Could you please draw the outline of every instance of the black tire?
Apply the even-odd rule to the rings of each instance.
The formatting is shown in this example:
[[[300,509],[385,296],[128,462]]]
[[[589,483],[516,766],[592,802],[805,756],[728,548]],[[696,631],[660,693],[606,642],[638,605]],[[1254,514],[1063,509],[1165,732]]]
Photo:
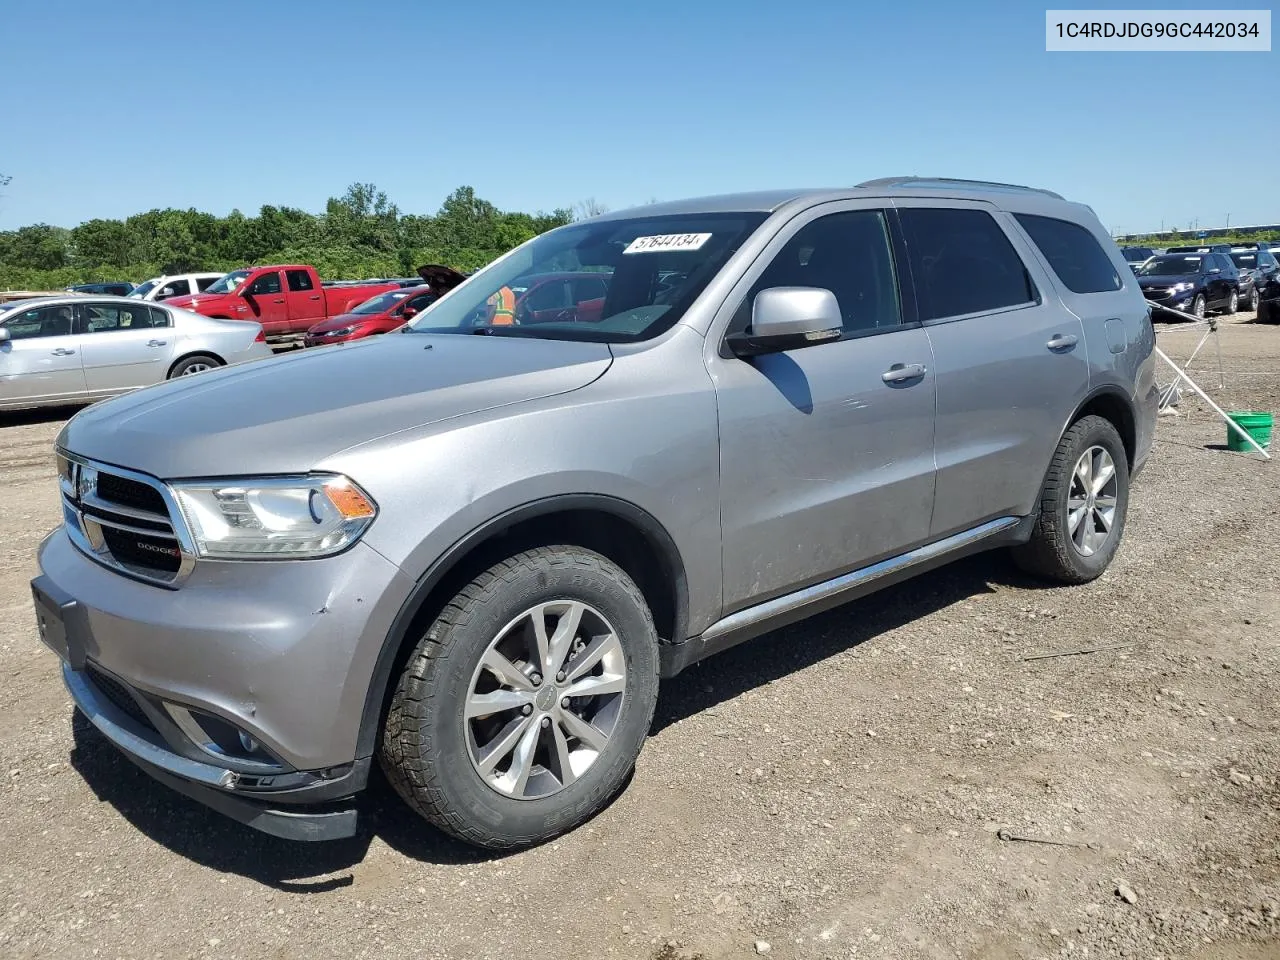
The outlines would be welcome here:
[[[658,694],[658,639],[652,616],[641,592],[629,576],[607,558],[582,548],[564,545],[535,548],[495,564],[458,592],[445,606],[410,655],[392,697],[380,747],[380,761],[390,783],[411,808],[443,831],[468,843],[491,850],[511,850],[537,845],[575,828],[607,805],[626,782],[647,735]],[[478,663],[506,625],[537,604],[557,600],[578,600],[596,609],[611,624],[622,645],[628,682],[611,736],[600,755],[577,779],[557,792],[538,799],[519,799],[499,792],[482,778],[470,758],[464,708]]]
[[[211,355],[201,354],[195,354],[181,359],[170,369],[168,378],[173,379],[184,376],[191,375],[225,365],[220,359]]]
[[[1224,314],[1228,315],[1232,315],[1238,312],[1239,306],[1239,296],[1238,291],[1232,289],[1228,300],[1224,308]]]
[[[1122,540],[1129,496],[1129,463],[1123,443],[1114,425],[1100,416],[1086,416],[1069,428],[1059,443],[1045,481],[1040,500],[1040,514],[1029,542],[1012,549],[1015,562],[1025,571],[1048,580],[1069,584],[1082,584],[1097,578],[1108,568]],[[1068,521],[1068,503],[1075,467],[1091,447],[1102,447],[1113,459],[1117,481],[1116,504],[1110,533],[1100,548],[1090,556],[1083,555],[1073,542]]]
[[[1200,318],[1204,318],[1207,312],[1207,302],[1206,297],[1202,294],[1197,294],[1193,301],[1191,309],[1191,313]]]
[[[1277,301],[1263,301],[1259,304],[1257,312],[1256,322],[1263,323],[1273,323],[1277,321]]]
[[[1260,294],[1256,286],[1251,293],[1248,306],[1249,311],[1256,313],[1258,311],[1260,302]]]

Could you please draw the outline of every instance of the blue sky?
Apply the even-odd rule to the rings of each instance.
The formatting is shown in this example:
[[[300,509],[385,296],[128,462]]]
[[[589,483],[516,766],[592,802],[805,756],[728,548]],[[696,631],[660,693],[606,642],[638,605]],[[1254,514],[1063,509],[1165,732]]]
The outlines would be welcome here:
[[[817,0],[800,3],[648,0],[627,5],[570,0],[547,4],[487,0],[457,5],[389,0],[365,6],[321,0],[191,4],[46,0],[8,5],[0,116],[0,172],[14,177],[0,197],[0,230],[40,221],[64,225],[162,207],[254,212],[265,203],[318,210],[353,181],[374,181],[406,212],[432,213],[451,189],[466,183],[503,209],[548,210],[592,197],[613,209],[657,199],[776,186],[838,185],[895,173],[1010,180],[1048,187],[1091,204],[1113,232],[1176,226],[1280,222],[1279,53],[1046,53],[1044,4],[899,0],[886,4]],[[1164,1],[1163,8],[1210,6]]]

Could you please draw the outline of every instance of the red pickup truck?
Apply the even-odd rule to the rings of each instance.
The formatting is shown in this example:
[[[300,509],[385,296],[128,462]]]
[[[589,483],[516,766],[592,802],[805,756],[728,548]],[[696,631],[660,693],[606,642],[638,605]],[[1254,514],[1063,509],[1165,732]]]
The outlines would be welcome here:
[[[209,317],[250,320],[261,323],[267,339],[278,339],[305,332],[312,325],[327,318],[349,312],[351,308],[382,292],[404,286],[404,281],[383,281],[353,284],[321,281],[313,267],[306,265],[273,265],[232,270],[203,292],[192,295],[170,298],[165,305],[192,311]]]

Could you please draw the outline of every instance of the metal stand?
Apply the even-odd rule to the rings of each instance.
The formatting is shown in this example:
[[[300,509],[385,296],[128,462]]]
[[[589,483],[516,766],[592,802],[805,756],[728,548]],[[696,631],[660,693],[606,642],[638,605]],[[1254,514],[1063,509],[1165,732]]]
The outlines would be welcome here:
[[[1251,435],[1232,419],[1190,377],[1186,371],[1211,336],[1215,341],[1218,356],[1219,382],[1220,390],[1225,386],[1221,348],[1217,320],[1202,318],[1163,306],[1162,309],[1189,319],[1194,325],[1207,327],[1199,343],[1186,362],[1181,367],[1157,346],[1153,351],[1174,370],[1176,375],[1172,383],[1161,391],[1159,406],[1163,409],[1176,401],[1179,384],[1184,382],[1208,404],[1234,432],[1243,438],[1264,460],[1271,460],[1270,455]]]

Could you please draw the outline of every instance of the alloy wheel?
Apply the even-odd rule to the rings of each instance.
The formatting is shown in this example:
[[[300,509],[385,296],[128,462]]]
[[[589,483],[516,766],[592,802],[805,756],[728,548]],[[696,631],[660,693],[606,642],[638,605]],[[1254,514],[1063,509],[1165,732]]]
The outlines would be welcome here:
[[[1238,310],[1239,300],[1238,294],[1235,290],[1230,295],[1228,313],[1234,314]]]
[[[212,369],[212,365],[204,362],[196,362],[188,366],[182,371],[181,376],[188,376],[207,371]]]
[[[1100,550],[1111,536],[1118,502],[1119,481],[1114,459],[1104,447],[1096,445],[1088,448],[1078,461],[1073,471],[1067,505],[1068,531],[1075,549],[1081,556],[1090,557]]]
[[[536,605],[509,622],[489,645],[473,673],[464,709],[465,734],[472,766],[490,788],[513,799],[539,799],[556,793],[574,783],[605,753],[622,708],[627,682],[626,659],[618,633],[599,611],[577,600],[556,600]]]
[[[1197,317],[1202,318],[1206,315],[1206,299],[1202,296],[1197,296],[1193,303],[1193,312]]]

